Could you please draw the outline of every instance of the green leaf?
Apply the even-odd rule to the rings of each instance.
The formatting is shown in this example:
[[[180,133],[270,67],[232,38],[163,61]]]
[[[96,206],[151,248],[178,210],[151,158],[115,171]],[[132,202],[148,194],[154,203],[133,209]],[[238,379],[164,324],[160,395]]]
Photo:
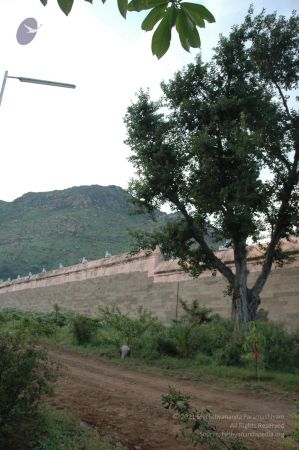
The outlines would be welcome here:
[[[202,5],[197,4],[188,2],[184,2],[180,4],[182,5],[181,6],[187,7],[188,11],[188,12],[192,13],[192,15],[196,17],[200,17],[210,23],[216,22],[214,17],[208,9]]]
[[[188,39],[190,43],[191,47],[196,48],[200,48],[201,44],[200,37],[197,29],[195,25],[192,29],[191,27],[189,31]]]
[[[142,23],[141,28],[146,31],[148,31],[152,30],[158,21],[163,18],[166,12],[166,6],[167,5],[164,4],[157,6],[151,10]]]
[[[167,11],[168,11],[170,27],[171,28],[175,25],[178,11],[178,9],[174,4],[170,7],[169,7]]]
[[[161,21],[154,33],[152,39],[152,53],[159,59],[166,53],[170,45],[171,37],[171,25],[170,8],[168,8],[163,19]]]
[[[119,11],[124,18],[126,18],[127,11],[128,9],[128,0],[117,0],[118,2],[118,7]]]
[[[176,22],[176,28],[179,35],[180,41],[182,46],[185,50],[189,52],[190,50],[190,43],[188,37],[190,25],[189,23],[190,21],[188,17],[185,12],[181,9],[178,12]]]
[[[93,3],[93,0],[84,0],[90,3]]]
[[[138,12],[143,10],[155,8],[157,6],[161,5],[165,5],[165,7],[167,7],[168,1],[162,0],[133,0],[129,3],[128,7],[128,11],[136,11]]]
[[[197,6],[199,6],[199,5],[191,3],[183,2],[185,3],[181,3],[181,7],[189,17],[198,27],[205,28],[205,22],[201,15],[201,12],[199,12]]]
[[[74,1],[75,0],[57,0],[59,6],[62,11],[67,15],[69,14],[72,8]]]
[[[49,0],[40,0],[43,5],[46,6],[47,5],[47,1]]]
[[[180,37],[181,44],[185,50],[189,52],[190,46],[195,48],[199,48],[201,44],[199,34],[196,27],[195,23],[191,20],[188,14],[181,8],[178,12],[176,22],[176,28],[179,34],[179,39]]]

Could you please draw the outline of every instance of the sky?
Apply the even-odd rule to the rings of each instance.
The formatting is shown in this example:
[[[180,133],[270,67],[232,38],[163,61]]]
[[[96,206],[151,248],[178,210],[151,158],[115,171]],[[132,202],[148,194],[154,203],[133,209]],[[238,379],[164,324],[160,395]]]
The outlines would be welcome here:
[[[57,6],[57,0],[49,0],[45,8],[39,0],[0,0],[0,89],[5,70],[12,76],[22,76],[76,84],[76,90],[22,83],[15,79],[8,79],[0,109],[0,143],[1,153],[0,200],[11,201],[28,192],[42,192],[84,185],[117,185],[125,188],[135,172],[127,159],[130,155],[130,150],[124,143],[126,133],[123,118],[137,91],[141,88],[149,87],[153,98],[160,97],[160,82],[171,78],[175,72],[194,60],[198,50],[184,52],[174,32],[170,49],[160,61],[152,55],[150,45],[152,33],[141,31],[142,13],[129,13],[125,21],[117,11],[116,0],[107,0],[104,6],[100,0],[95,0],[93,5],[82,0],[76,0],[72,11],[67,18]],[[206,29],[200,31],[203,59],[209,60],[220,33],[226,35],[234,24],[241,23],[251,2],[257,14],[264,7],[270,13],[274,11],[287,16],[296,8],[298,0],[201,0],[203,4],[215,15],[216,24],[207,24]],[[19,24],[27,17],[34,17],[41,26],[32,42],[27,45],[20,45],[15,37]]]

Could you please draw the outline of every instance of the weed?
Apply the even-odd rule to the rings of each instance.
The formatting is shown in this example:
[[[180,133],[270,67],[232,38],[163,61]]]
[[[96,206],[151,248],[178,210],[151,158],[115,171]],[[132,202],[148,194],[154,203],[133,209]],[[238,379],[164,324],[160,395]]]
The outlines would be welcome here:
[[[245,446],[241,441],[236,439],[227,441],[221,438],[215,426],[211,425],[208,420],[212,415],[211,411],[207,409],[201,412],[194,408],[192,408],[189,402],[191,396],[183,394],[170,385],[167,394],[162,395],[161,401],[163,406],[167,409],[171,409],[177,412],[180,421],[185,424],[181,434],[185,439],[189,441],[195,446],[202,444],[208,444],[212,450],[246,450]]]

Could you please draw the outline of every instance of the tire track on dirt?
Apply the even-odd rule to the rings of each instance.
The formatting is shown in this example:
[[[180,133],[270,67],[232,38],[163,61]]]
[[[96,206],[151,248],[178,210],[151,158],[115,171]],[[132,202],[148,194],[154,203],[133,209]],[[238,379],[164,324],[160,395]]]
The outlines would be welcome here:
[[[235,393],[211,385],[182,380],[170,377],[138,372],[92,357],[81,356],[74,352],[59,349],[49,353],[53,358],[64,366],[63,375],[58,380],[54,398],[51,402],[59,408],[68,409],[81,420],[93,426],[108,430],[131,449],[150,450],[188,450],[192,448],[181,440],[176,440],[175,436],[181,426],[171,412],[164,409],[161,405],[161,395],[167,392],[168,386],[172,385],[191,396],[191,404],[202,410],[207,408],[219,416],[211,421],[219,431],[268,433],[268,424],[280,425],[286,428],[271,430],[283,433],[291,426],[290,414],[294,411],[292,402],[284,398],[260,397],[244,393]],[[261,437],[246,437],[246,443],[249,448],[256,450],[280,450],[283,444],[283,440],[267,436]],[[260,429],[251,429],[255,425],[259,424]],[[261,416],[258,420],[247,417]],[[222,416],[234,416],[226,419]],[[251,427],[246,431],[245,426]]]

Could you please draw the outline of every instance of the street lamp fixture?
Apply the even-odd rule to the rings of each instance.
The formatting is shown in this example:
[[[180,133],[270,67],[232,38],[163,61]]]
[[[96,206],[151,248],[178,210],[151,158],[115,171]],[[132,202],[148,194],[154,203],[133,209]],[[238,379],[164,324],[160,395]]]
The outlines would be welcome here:
[[[10,78],[17,79],[21,82],[46,85],[58,87],[75,89],[77,85],[66,83],[37,79],[24,77],[10,76],[8,75],[8,71],[5,71],[5,72],[1,89],[0,96],[0,107],[1,105],[3,96],[7,79]]]

